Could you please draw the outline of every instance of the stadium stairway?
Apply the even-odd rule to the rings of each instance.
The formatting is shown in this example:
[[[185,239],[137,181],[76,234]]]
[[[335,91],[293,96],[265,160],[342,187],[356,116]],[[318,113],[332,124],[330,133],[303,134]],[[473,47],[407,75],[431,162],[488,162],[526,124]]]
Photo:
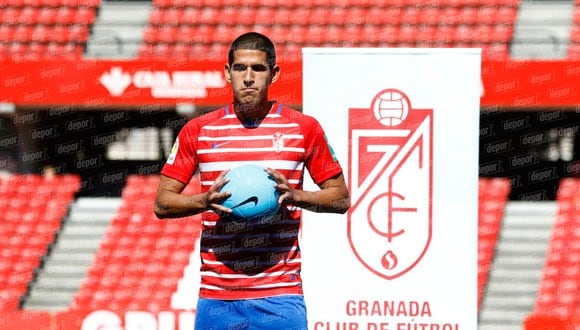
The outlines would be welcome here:
[[[480,313],[478,330],[522,330],[525,318],[532,312],[540,282],[547,249],[553,228],[557,206],[553,201],[542,202],[510,201],[506,206],[504,217],[497,244],[494,259]]]
[[[568,50],[569,38],[572,25],[572,15],[574,7],[574,1],[561,1],[557,0],[545,1],[532,1],[528,0],[521,2],[518,12],[511,49],[511,57],[518,59],[565,59],[568,55]]]
[[[92,29],[92,33],[87,43],[87,47],[85,57],[90,58],[103,58],[114,59],[133,58],[136,56],[138,47],[142,40],[144,27],[148,21],[151,5],[151,1],[102,1],[99,12]]]
[[[94,198],[84,197],[76,200],[72,205],[68,216],[64,220],[62,228],[58,234],[58,239],[45,259],[43,267],[32,284],[29,293],[24,302],[23,309],[28,310],[46,310],[53,311],[66,309],[70,304],[74,295],[78,290],[82,281],[86,276],[88,268],[93,262],[94,255],[109,225],[121,202],[121,198],[99,197]]]

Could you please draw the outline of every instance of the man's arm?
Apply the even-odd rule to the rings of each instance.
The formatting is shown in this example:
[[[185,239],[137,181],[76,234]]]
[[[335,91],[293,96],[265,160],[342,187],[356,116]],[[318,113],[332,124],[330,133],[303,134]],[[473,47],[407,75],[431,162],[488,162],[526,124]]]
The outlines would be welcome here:
[[[185,195],[181,194],[186,185],[179,181],[161,174],[154,204],[154,212],[159,219],[184,217],[197,214],[207,210],[212,209],[227,213],[231,212],[231,210],[220,205],[219,203],[231,194],[228,192],[219,192],[221,188],[227,181],[224,177],[225,171],[216,180],[207,192],[200,193],[192,195]]]
[[[268,173],[274,177],[278,183],[276,186],[281,193],[278,203],[285,204],[291,204],[314,212],[323,213],[338,213],[342,214],[346,213],[350,206],[350,195],[346,185],[344,177],[342,173],[323,182],[319,186],[321,190],[315,191],[309,191],[292,189],[288,183],[287,179],[278,171],[268,168]]]

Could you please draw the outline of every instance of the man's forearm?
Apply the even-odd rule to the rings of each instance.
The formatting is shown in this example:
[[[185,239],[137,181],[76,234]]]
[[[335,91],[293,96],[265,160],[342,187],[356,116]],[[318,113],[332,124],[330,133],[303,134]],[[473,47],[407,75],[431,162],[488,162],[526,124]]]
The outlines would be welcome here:
[[[313,212],[322,213],[337,213],[344,214],[350,206],[350,197],[347,191],[340,187],[332,187],[317,191],[295,191],[295,205],[302,208]]]
[[[192,195],[184,195],[171,192],[162,192],[157,195],[154,206],[154,211],[157,217],[161,219],[166,218],[175,218],[184,217],[200,213],[208,209],[207,193],[203,193]]]

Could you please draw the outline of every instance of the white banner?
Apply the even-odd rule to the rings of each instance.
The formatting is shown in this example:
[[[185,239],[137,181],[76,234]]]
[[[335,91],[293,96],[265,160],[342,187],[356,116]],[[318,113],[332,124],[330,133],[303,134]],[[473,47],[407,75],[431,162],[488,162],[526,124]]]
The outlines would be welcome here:
[[[329,141],[344,168],[352,198],[352,205],[347,215],[320,214],[305,212],[302,230],[303,274],[310,330],[472,330],[477,328],[477,223],[479,116],[481,53],[480,49],[360,49],[304,48],[303,53],[303,112],[318,118],[325,130]],[[310,181],[305,189],[315,189]]]

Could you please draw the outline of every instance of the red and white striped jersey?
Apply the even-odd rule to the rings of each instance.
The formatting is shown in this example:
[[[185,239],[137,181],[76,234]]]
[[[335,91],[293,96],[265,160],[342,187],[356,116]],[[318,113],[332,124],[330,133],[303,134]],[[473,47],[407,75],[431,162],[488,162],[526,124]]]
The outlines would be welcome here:
[[[276,103],[268,115],[259,123],[242,124],[229,106],[190,120],[179,133],[171,153],[161,173],[186,184],[198,170],[203,191],[207,191],[221,171],[246,163],[251,163],[276,169],[286,176],[290,184],[297,189],[302,189],[304,170],[308,169],[313,181],[318,184],[341,173],[342,169],[327,142],[322,128],[314,118]],[[221,218],[211,210],[202,214],[203,229],[200,243],[201,269],[200,297],[218,299],[246,299],[288,294],[302,294],[301,267],[301,257],[298,239],[300,224],[301,210],[288,206],[283,206],[276,216],[253,222]]]

